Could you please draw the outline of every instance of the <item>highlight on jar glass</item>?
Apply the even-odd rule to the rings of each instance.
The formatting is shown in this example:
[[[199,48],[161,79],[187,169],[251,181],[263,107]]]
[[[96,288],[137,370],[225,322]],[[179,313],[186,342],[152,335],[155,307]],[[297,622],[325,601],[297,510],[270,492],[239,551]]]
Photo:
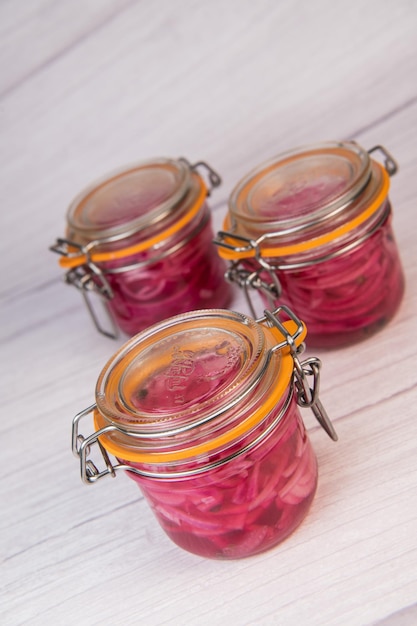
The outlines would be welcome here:
[[[60,254],[59,264],[66,270],[66,282],[76,287],[81,291],[96,328],[105,335],[116,337],[120,329],[130,336],[156,322],[173,315],[201,308],[227,307],[230,296],[230,285],[226,285],[224,279],[225,264],[218,256],[212,242],[213,236],[210,211],[206,199],[210,192],[221,183],[220,177],[204,161],[192,165],[184,159],[157,159],[121,170],[90,186],[73,201],[68,210],[66,238],[59,238],[51,250]],[[104,304],[106,315],[90,296],[95,293]],[[202,170],[209,181],[206,185]]]
[[[318,396],[321,362],[314,356],[300,362],[306,328],[285,306],[257,320],[236,312],[224,310],[202,310],[175,317],[153,326],[130,340],[110,359],[98,378],[95,404],[76,415],[73,421],[72,449],[80,464],[82,481],[90,483],[123,470],[137,483],[166,534],[181,548],[205,558],[235,559],[260,553],[278,544],[296,529],[306,515],[314,497],[317,483],[317,462],[298,407],[310,407],[319,422],[333,440],[338,438]],[[88,437],[82,434],[89,417],[93,423]]]
[[[322,348],[341,347],[366,338],[385,326],[398,310],[404,291],[404,275],[392,228],[391,206],[388,196],[390,178],[397,170],[397,165],[385,148],[377,146],[367,151],[354,142],[334,142],[306,147],[281,155],[257,168],[240,181],[231,194],[223,231],[219,232],[215,240],[220,255],[230,263],[226,276],[230,282],[236,282],[243,290],[254,315],[253,289],[257,290],[268,307],[286,304],[304,320],[309,330],[309,345]],[[369,155],[377,151],[383,155],[384,165]]]

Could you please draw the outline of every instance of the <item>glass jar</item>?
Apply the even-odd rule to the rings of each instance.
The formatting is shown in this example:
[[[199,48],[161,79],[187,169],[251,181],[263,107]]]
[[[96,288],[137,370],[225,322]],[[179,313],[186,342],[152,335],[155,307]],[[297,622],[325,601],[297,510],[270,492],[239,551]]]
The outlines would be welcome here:
[[[137,483],[166,534],[179,546],[201,556],[213,558],[241,558],[261,552],[282,541],[302,522],[313,500],[317,482],[317,462],[297,406],[311,407],[318,420],[333,439],[338,439],[318,397],[320,361],[312,357],[300,363],[299,356],[306,328],[285,306],[256,321],[242,314],[225,310],[205,310],[174,317],[150,328],[134,337],[111,358],[99,376],[96,388],[96,403],[73,418],[72,450],[80,462],[82,479],[88,484],[123,469]],[[85,438],[80,432],[80,423],[89,413],[93,416],[93,434]]]
[[[221,256],[231,262],[227,277],[244,288],[251,308],[250,288],[257,288],[268,306],[276,306],[278,302],[290,306],[307,324],[309,331],[309,345],[324,348],[332,348],[347,345],[367,337],[382,328],[397,311],[404,292],[404,276],[392,229],[391,206],[388,198],[389,176],[395,173],[397,167],[391,156],[380,145],[367,152],[354,142],[322,143],[281,155],[252,171],[239,183],[231,194],[223,231],[218,234],[216,241]],[[385,155],[385,167],[368,155],[376,149]]]
[[[228,305],[230,287],[224,284],[224,263],[218,256],[212,243],[213,235],[210,212],[206,200],[209,190],[198,170],[205,168],[212,189],[220,184],[220,177],[203,161],[192,166],[184,159],[159,159],[126,168],[96,183],[80,194],[70,205],[67,215],[67,231],[65,239],[59,239],[51,249],[61,255],[60,265],[67,270],[66,281],[81,290],[96,327],[105,335],[116,336],[118,327],[127,334],[132,335],[154,323],[170,316],[191,310],[208,307],[224,307]],[[99,311],[88,296],[92,291],[101,296],[110,315],[111,329],[107,330]]]

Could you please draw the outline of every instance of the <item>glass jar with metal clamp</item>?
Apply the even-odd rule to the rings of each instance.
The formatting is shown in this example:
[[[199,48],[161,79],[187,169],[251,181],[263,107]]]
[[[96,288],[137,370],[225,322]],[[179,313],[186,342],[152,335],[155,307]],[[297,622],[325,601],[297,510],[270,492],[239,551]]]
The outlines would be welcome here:
[[[105,335],[116,336],[119,328],[130,336],[164,318],[193,309],[228,306],[230,288],[224,281],[225,264],[218,256],[212,243],[213,235],[210,212],[206,200],[211,190],[220,184],[221,178],[204,161],[193,165],[182,159],[157,159],[124,169],[92,185],[74,200],[67,211],[67,237],[59,239],[51,249],[61,255],[60,264],[66,271],[66,282],[80,288],[97,329]],[[109,328],[90,296],[92,292],[101,297],[109,314]],[[201,173],[207,174],[208,186]]]
[[[294,531],[305,517],[314,497],[317,481],[317,462],[298,407],[310,407],[319,422],[333,440],[338,438],[318,396],[321,361],[314,357],[300,361],[306,327],[287,307],[281,307],[257,320],[229,310],[202,310],[171,318],[142,332],[125,344],[109,361],[99,376],[96,388],[96,403],[76,416],[73,421],[72,449],[80,464],[82,481],[89,484],[124,471],[137,483],[165,532],[179,547],[204,557],[226,559],[246,557],[273,547]],[[84,435],[86,427],[92,434]]]
[[[284,303],[292,308],[306,323],[309,329],[309,345],[323,348],[332,348],[350,344],[367,337],[382,328],[395,314],[402,299],[404,288],[404,276],[391,224],[391,207],[388,197],[390,178],[397,170],[396,162],[381,145],[366,151],[354,142],[334,142],[306,147],[281,155],[257,168],[240,181],[231,194],[223,231],[219,232],[215,242],[222,257],[231,261],[226,277],[243,288],[253,312],[252,289],[258,290],[268,306]],[[383,165],[369,155],[375,152],[382,153],[384,160]]]

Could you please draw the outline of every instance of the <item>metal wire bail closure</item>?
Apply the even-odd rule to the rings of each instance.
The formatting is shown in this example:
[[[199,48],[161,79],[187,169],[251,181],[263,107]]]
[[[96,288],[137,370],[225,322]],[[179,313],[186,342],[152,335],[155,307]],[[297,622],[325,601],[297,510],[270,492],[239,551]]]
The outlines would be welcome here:
[[[319,423],[333,440],[337,441],[337,435],[319,398],[319,377],[321,362],[312,356],[305,361],[299,361],[306,330],[301,321],[286,307],[280,307],[272,312],[267,310],[262,318],[252,321],[253,328],[267,329],[268,336],[274,336],[274,345],[265,351],[263,363],[256,369],[244,391],[224,399],[223,408],[211,409],[207,415],[196,413],[191,422],[167,423],[166,430],[159,430],[164,424],[164,420],[155,423],[155,428],[149,433],[143,428],[136,430],[134,425],[104,419],[96,403],[74,417],[72,430],[72,451],[79,460],[82,480],[87,483],[92,483],[107,475],[115,476],[119,469],[156,479],[180,478],[201,473],[225,463],[245,452],[265,437],[281,420],[294,393],[300,407],[311,408]],[[240,406],[245,395],[261,385],[275,355],[279,355],[281,366],[281,375],[266,402],[243,422],[239,421],[228,430],[205,441],[189,441],[188,429],[208,424],[234,406]],[[176,470],[165,473],[161,468],[166,463],[209,455],[211,450],[216,450],[248,432],[268,414],[280,399],[286,397],[277,418],[259,436],[241,449],[225,456],[221,460],[209,461],[201,467],[183,469],[180,464]],[[186,446],[183,450],[175,448],[166,451],[150,448],[148,442],[144,447],[143,442],[159,441],[162,436],[173,435],[185,435]],[[87,437],[80,433],[80,423],[89,415],[93,417],[95,431]],[[224,313],[224,324],[236,320],[236,313],[225,311],[201,311],[196,314],[217,315]],[[171,318],[163,335],[165,342],[175,330],[177,319]],[[123,462],[112,460],[111,455],[119,459],[142,464],[142,468],[134,467]],[[130,366],[122,365],[123,372],[128,372]],[[108,383],[114,389],[114,384],[109,377]],[[100,379],[106,379],[107,374],[103,372]],[[93,459],[93,451],[98,457],[98,461]],[[132,340],[129,344],[135,349]],[[118,363],[116,356],[113,362]],[[114,443],[119,440],[124,443]]]

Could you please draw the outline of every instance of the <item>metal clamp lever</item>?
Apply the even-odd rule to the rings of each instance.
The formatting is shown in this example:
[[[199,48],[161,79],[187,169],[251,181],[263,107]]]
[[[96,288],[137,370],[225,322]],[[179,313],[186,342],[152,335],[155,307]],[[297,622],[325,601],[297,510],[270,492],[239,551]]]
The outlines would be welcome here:
[[[76,287],[80,291],[93,322],[97,330],[102,334],[110,338],[115,339],[119,336],[118,330],[108,308],[107,301],[113,298],[113,292],[111,286],[98,266],[92,262],[90,254],[97,241],[92,241],[86,247],[63,238],[59,238],[54,245],[50,247],[50,250],[67,258],[73,258],[84,256],[86,260],[68,270],[65,276],[65,282]],[[91,301],[89,295],[92,292],[97,293],[100,297],[110,324],[110,330],[106,330],[100,323],[99,318]],[[77,252],[70,252],[70,248],[74,248]]]
[[[293,355],[294,361],[295,387],[297,395],[297,402],[300,407],[306,408],[310,408],[319,423],[333,441],[338,441],[338,436],[319,398],[319,388],[321,361],[315,357],[311,357],[300,363],[297,355]],[[312,376],[314,381],[311,388],[307,379]]]
[[[72,429],[72,451],[75,456],[80,459],[81,478],[85,483],[90,484],[107,475],[115,476],[116,470],[123,466],[115,465],[112,463],[106,450],[99,441],[99,436],[107,432],[115,430],[115,426],[109,426],[98,431],[87,437],[79,433],[79,421],[91,413],[96,409],[96,403],[76,415],[73,420]],[[105,464],[105,470],[99,470],[93,461],[87,457],[89,457],[91,449],[94,444],[98,445],[100,452]]]
[[[111,426],[106,429],[103,429],[83,440],[79,448],[79,452],[81,475],[82,480],[87,483],[90,484],[107,475],[114,477],[119,466],[117,465],[113,465],[106,450],[99,441],[99,435],[113,429]],[[103,459],[105,463],[105,470],[99,470],[92,460],[88,458],[91,446],[96,443],[97,443]]]
[[[289,346],[294,365],[294,384],[297,400],[297,404],[301,407],[311,409],[317,420],[332,440],[337,441],[338,437],[336,432],[319,398],[319,389],[321,361],[315,357],[308,358],[300,363],[299,356],[304,348],[304,344],[300,342],[302,338],[301,336],[304,330],[304,326],[300,319],[286,306],[282,305],[272,312],[265,309],[265,316],[255,321],[259,323],[267,321],[271,326],[275,326],[285,339],[272,348],[271,352],[282,349],[286,346]],[[289,320],[295,324],[295,330],[291,334],[280,318],[282,311]],[[310,386],[309,377],[313,378],[312,386]]]
[[[97,330],[102,334],[110,338],[115,339],[118,337],[119,333],[112,316],[108,308],[108,300],[113,299],[113,292],[107,280],[101,271],[95,264],[90,262],[88,265],[78,266],[71,269],[66,273],[65,278],[66,283],[74,286],[80,291],[82,295],[91,318]],[[90,296],[91,293],[95,293],[99,296],[110,325],[110,330],[106,330],[101,324]]]

